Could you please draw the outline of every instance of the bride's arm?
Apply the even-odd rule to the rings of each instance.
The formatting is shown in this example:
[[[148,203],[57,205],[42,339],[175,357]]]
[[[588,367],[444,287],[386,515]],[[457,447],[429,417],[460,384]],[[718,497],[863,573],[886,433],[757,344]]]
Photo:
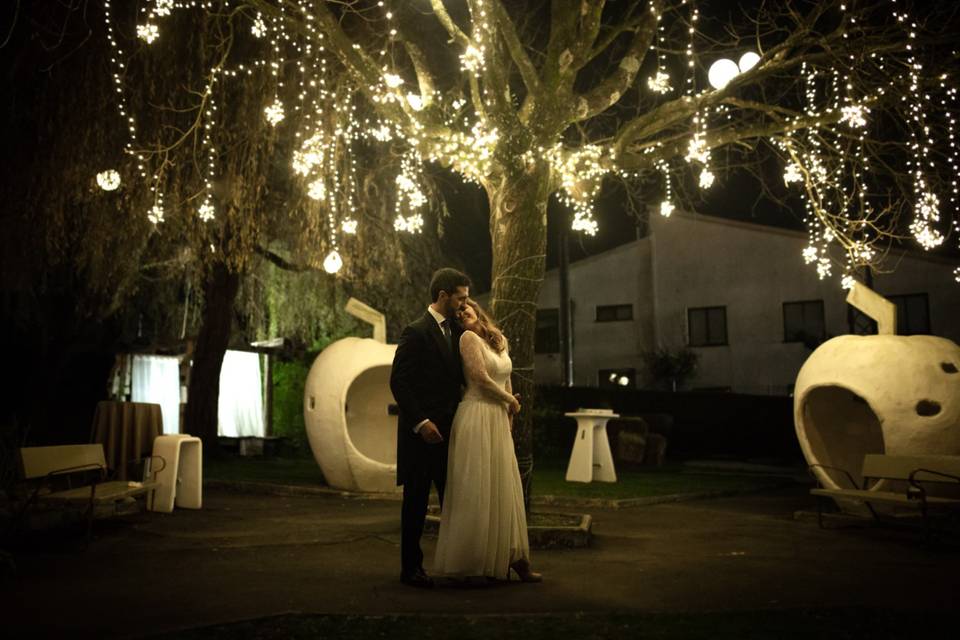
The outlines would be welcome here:
[[[460,337],[460,351],[463,364],[464,374],[469,386],[474,386],[489,399],[502,402],[509,405],[514,399],[511,393],[496,383],[489,375],[486,369],[482,351],[483,347],[481,338],[471,331],[467,331]]]

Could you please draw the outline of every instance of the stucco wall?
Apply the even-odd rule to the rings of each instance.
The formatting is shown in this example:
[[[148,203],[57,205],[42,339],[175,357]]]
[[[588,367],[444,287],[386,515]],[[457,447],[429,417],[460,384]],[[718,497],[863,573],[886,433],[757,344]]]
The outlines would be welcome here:
[[[745,393],[787,393],[810,350],[801,343],[784,342],[783,302],[823,300],[827,337],[848,333],[846,292],[839,287],[839,277],[820,280],[814,268],[801,260],[806,234],[710,217],[676,213],[670,219],[652,216],[650,236],[570,265],[570,290],[574,308],[574,371],[576,385],[596,385],[599,369],[630,367],[643,371],[641,352],[659,346],[677,349],[687,344],[687,310],[693,307],[726,306],[728,345],[693,348],[700,356],[699,375],[687,385],[691,387],[722,387]],[[885,295],[927,293],[929,301],[931,332],[960,342],[960,287],[953,281],[951,264],[942,260],[904,256],[893,273],[877,275],[873,288]],[[536,359],[536,380],[543,383],[559,382],[561,374],[559,355],[539,354]],[[633,321],[596,323],[596,305],[633,304]],[[538,304],[539,308],[558,308],[559,278],[555,270],[547,273]]]

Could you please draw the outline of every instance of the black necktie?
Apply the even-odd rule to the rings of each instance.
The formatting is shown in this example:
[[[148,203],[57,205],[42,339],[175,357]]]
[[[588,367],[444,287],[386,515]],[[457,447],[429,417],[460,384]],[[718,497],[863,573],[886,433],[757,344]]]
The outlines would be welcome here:
[[[449,320],[445,318],[441,323],[442,332],[446,340],[447,344],[451,351],[451,353],[453,352],[452,337],[452,333],[450,329]]]

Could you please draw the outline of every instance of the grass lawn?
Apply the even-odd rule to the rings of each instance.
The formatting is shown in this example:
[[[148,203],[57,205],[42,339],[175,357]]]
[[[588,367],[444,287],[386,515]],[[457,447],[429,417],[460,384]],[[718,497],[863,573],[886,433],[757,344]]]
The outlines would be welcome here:
[[[313,457],[242,457],[234,455],[204,458],[204,478],[223,481],[237,481],[310,486],[327,486],[320,468]]]
[[[535,494],[585,498],[612,499],[638,498],[690,493],[719,492],[744,492],[784,485],[784,480],[776,477],[743,474],[691,472],[678,463],[669,464],[662,467],[620,467],[616,469],[617,483],[595,482],[588,483],[570,482],[565,481],[566,461],[549,460],[535,464],[533,490]]]
[[[535,495],[608,499],[636,498],[678,494],[725,491],[738,492],[757,490],[781,485],[784,481],[776,477],[722,473],[694,473],[687,471],[678,463],[658,468],[638,468],[622,467],[617,469],[618,483],[571,483],[565,481],[566,461],[546,460],[536,462],[533,483]],[[203,460],[205,478],[223,481],[240,481],[305,486],[326,486],[318,465],[312,457],[251,457],[225,456]]]

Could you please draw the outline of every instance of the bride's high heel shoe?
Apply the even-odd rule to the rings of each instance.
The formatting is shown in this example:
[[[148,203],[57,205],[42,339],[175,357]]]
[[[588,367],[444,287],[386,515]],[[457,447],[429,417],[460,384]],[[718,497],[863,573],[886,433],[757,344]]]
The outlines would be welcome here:
[[[532,583],[538,583],[543,581],[543,577],[542,574],[532,571],[528,560],[524,559],[512,563],[509,567],[512,571],[516,573],[521,582]]]

